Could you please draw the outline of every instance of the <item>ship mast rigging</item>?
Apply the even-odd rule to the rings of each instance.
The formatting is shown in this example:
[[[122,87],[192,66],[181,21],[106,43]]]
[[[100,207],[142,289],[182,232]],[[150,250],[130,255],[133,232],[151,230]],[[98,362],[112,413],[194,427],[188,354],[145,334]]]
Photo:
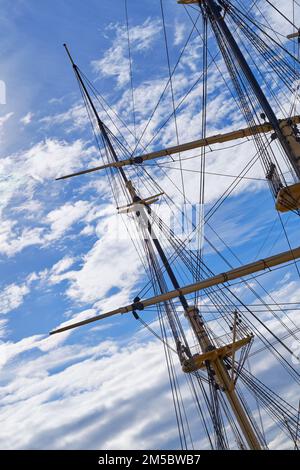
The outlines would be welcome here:
[[[215,36],[236,90],[242,112],[248,124],[247,128],[207,137],[203,122],[201,139],[164,149],[136,155],[126,150],[101,119],[89,89],[89,84],[84,75],[74,61],[66,45],[64,45],[70,60],[89,114],[95,125],[108,159],[102,165],[57,178],[61,180],[101,170],[110,171],[117,178],[128,204],[117,208],[120,214],[133,215],[139,232],[148,263],[155,295],[147,298],[136,297],[131,304],[80,322],[55,330],[50,334],[56,334],[118,314],[132,313],[139,321],[141,311],[157,305],[166,355],[170,353],[168,349],[168,335],[164,332],[163,311],[174,340],[176,350],[183,372],[188,375],[194,388],[193,377],[205,398],[215,437],[215,443],[212,447],[223,449],[230,447],[226,437],[224,419],[221,408],[230,425],[236,441],[241,448],[266,449],[267,445],[265,438],[248,409],[246,400],[238,389],[238,378],[244,381],[261,399],[282,428],[289,433],[296,447],[298,423],[297,411],[257,381],[244,366],[254,339],[254,324],[249,321],[245,326],[241,324],[241,311],[224,306],[229,295],[239,300],[231,288],[233,279],[245,282],[244,277],[288,263],[296,264],[300,256],[300,247],[215,275],[204,262],[202,249],[198,249],[197,254],[185,252],[185,245],[172,232],[172,242],[176,255],[193,271],[195,282],[183,286],[174,268],[174,260],[160,241],[156,231],[163,233],[168,229],[161,218],[157,216],[151,205],[164,195],[164,191],[149,196],[141,194],[128,174],[129,168],[142,168],[144,162],[200,148],[202,152],[202,177],[205,172],[205,148],[210,145],[248,137],[253,137],[266,172],[266,176],[275,199],[277,211],[298,213],[300,206],[300,147],[297,125],[300,121],[299,115],[278,119],[270,103],[226,21],[227,15],[236,23],[243,21],[241,30],[260,46],[260,42],[247,27],[247,18],[243,18],[243,12],[228,1],[202,0],[178,0],[180,4],[197,6],[202,16],[205,27],[209,24]],[[224,309],[224,316],[229,313],[231,333],[223,343],[214,335],[198,306],[198,293],[204,290],[214,304]],[[271,141],[277,141],[292,170],[295,184],[287,185],[276,162],[261,138],[271,132]],[[267,327],[255,313],[245,306],[248,313],[289,353],[294,354],[286,343]],[[182,312],[197,342],[198,350],[194,353],[179,317]],[[286,365],[296,381],[300,376],[273,345],[273,352],[282,364]],[[265,122],[255,123],[259,107]],[[175,410],[183,430],[183,419],[178,406]],[[207,85],[207,60],[202,84]],[[220,285],[225,287],[224,292],[213,291]],[[209,391],[204,391],[203,381],[209,384]],[[173,375],[171,362],[168,362],[169,374]],[[204,190],[201,186],[201,202],[204,202]],[[170,83],[172,89],[171,70],[169,65]],[[136,123],[134,118],[134,133],[136,138]],[[263,343],[271,348],[265,337]],[[193,231],[202,229],[194,226]],[[120,153],[128,158],[120,158]],[[206,419],[202,413],[203,424]],[[279,414],[284,410],[284,417]],[[174,114],[176,124],[175,105]]]

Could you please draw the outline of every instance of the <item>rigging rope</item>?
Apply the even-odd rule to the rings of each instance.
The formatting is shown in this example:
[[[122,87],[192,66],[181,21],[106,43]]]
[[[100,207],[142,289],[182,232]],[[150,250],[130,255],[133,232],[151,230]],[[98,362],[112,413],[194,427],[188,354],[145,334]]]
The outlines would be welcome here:
[[[131,50],[130,37],[129,24],[127,0],[124,0],[125,4],[125,11],[126,23],[127,35],[128,51],[129,69],[130,77],[131,91],[132,107],[133,125],[134,127],[135,145],[137,141],[136,118],[135,106],[134,89],[133,80],[132,59]]]

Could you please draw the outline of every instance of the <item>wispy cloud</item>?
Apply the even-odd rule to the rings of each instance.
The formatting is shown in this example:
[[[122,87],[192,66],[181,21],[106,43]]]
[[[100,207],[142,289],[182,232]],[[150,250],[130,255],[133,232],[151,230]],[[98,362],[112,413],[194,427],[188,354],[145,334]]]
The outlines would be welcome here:
[[[1,448],[45,449],[98,448],[130,448],[161,447],[173,445],[173,440],[177,441],[176,430],[172,425],[161,434],[162,421],[174,421],[172,410],[167,405],[169,398],[168,382],[164,364],[161,360],[161,345],[150,341],[147,345],[138,342],[121,347],[114,341],[105,341],[85,351],[80,346],[45,346],[49,340],[41,337],[32,337],[15,344],[0,345],[2,353],[6,354],[7,367],[2,369],[1,403],[6,406],[1,408],[1,419],[6,420],[5,433],[0,434]],[[22,360],[22,354],[35,350],[47,351],[47,355],[40,354],[29,362]],[[157,432],[146,432],[150,424],[156,428]],[[147,407],[139,406],[147,396]],[[29,415],[27,411],[29,406],[35,411]],[[155,369],[155,374],[149,374],[149,369]],[[19,433],[15,432],[17,422]],[[127,425],[130,416],[130,426]]]
[[[181,44],[184,39],[186,30],[186,25],[182,22],[177,21],[175,22],[174,33],[174,45],[178,46],[179,45]]]
[[[92,61],[92,65],[97,74],[101,77],[114,77],[116,80],[119,87],[123,87],[129,83],[130,75],[127,40],[127,31],[125,27],[119,24],[111,24],[107,29],[108,33],[112,32],[115,36],[112,45],[104,54],[102,58]],[[149,18],[141,25],[132,26],[129,31],[132,51],[142,53],[152,46],[161,30],[160,21]]]
[[[28,112],[27,114],[20,119],[20,122],[25,125],[29,125],[31,123],[34,116],[35,115],[31,112]]]
[[[1,128],[14,114],[13,112],[12,112],[10,112],[6,114],[5,115],[0,117],[0,130]]]
[[[53,183],[55,178],[61,175],[75,170],[79,165],[92,159],[94,152],[93,147],[89,147],[81,140],[76,140],[70,144],[66,142],[51,139],[38,143],[28,150],[0,159],[0,170],[3,176],[0,182],[1,205],[0,209],[3,215],[3,219],[0,230],[0,251],[11,256],[27,246],[43,243],[41,237],[45,230],[40,224],[51,226],[46,236],[50,242],[64,232],[63,225],[66,229],[74,221],[80,217],[79,212],[83,216],[87,206],[83,206],[80,202],[70,205],[49,211],[47,204],[51,205],[51,201],[45,199],[43,204],[40,196],[39,201],[35,198],[38,190],[40,195],[51,182],[50,190],[52,193],[54,202]],[[20,212],[21,211],[39,214],[40,219],[30,223],[30,215],[21,224],[10,216],[12,211]],[[13,205],[9,213],[7,209],[9,205]]]
[[[15,114],[12,112],[10,112],[0,117],[0,138],[2,141],[5,125],[12,117]]]
[[[24,297],[28,294],[30,290],[28,286],[24,284],[22,285],[12,284],[5,287],[0,294],[0,303],[1,305],[0,310],[0,314],[6,314],[11,311],[19,307],[23,302]]]

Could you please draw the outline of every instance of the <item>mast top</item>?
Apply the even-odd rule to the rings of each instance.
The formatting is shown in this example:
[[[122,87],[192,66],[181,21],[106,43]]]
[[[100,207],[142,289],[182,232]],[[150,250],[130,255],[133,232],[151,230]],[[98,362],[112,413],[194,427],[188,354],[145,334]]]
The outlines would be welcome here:
[[[68,47],[66,43],[64,43],[63,46],[65,49],[72,65],[74,67],[76,67],[76,65],[72,57]]]

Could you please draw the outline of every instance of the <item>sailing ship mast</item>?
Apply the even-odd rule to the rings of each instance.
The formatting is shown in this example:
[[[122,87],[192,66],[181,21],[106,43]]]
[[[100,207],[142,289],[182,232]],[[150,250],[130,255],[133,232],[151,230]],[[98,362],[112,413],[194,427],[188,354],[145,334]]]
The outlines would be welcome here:
[[[163,223],[154,223],[156,216],[151,206],[164,193],[154,194],[149,197],[139,193],[127,172],[127,166],[141,165],[146,161],[155,159],[220,142],[273,132],[273,140],[277,139],[293,170],[296,180],[295,185],[285,186],[274,163],[270,160],[267,176],[276,198],[276,206],[279,211],[297,211],[300,207],[300,145],[298,141],[296,125],[300,122],[300,116],[278,120],[274,111],[226,22],[226,13],[230,11],[230,2],[210,0],[178,0],[179,4],[197,4],[205,20],[209,22],[216,35],[219,44],[225,44],[238,65],[268,121],[258,125],[220,135],[208,137],[162,150],[130,157],[126,159],[119,159],[113,136],[100,117],[83,75],[73,59],[66,45],[65,46],[84,99],[95,120],[104,145],[110,158],[108,162],[95,168],[85,170],[58,178],[64,179],[106,169],[116,169],[127,192],[128,205],[118,209],[120,213],[132,213],[142,236],[150,267],[155,274],[157,293],[153,297],[145,299],[135,298],[132,304],[117,309],[80,322],[63,327],[50,333],[55,334],[115,315],[132,312],[137,320],[141,311],[152,305],[163,305],[174,339],[179,360],[185,374],[197,374],[201,371],[206,371],[208,383],[213,390],[212,396],[219,392],[225,398],[245,443],[249,449],[264,449],[266,445],[257,426],[249,416],[247,409],[236,389],[237,377],[236,372],[236,359],[238,351],[243,351],[250,347],[254,338],[253,332],[238,330],[238,313],[233,311],[232,341],[220,345],[211,334],[207,324],[197,305],[193,304],[187,295],[236,279],[286,263],[300,259],[300,247],[205,279],[199,279],[191,285],[181,285],[167,253],[154,230],[162,230]],[[200,348],[200,352],[193,354],[188,340],[180,331],[180,327],[172,301],[178,299],[181,307]],[[213,424],[217,437],[217,448],[225,448],[226,444],[223,434],[217,406],[211,412]],[[167,288],[170,283],[173,290]]]

